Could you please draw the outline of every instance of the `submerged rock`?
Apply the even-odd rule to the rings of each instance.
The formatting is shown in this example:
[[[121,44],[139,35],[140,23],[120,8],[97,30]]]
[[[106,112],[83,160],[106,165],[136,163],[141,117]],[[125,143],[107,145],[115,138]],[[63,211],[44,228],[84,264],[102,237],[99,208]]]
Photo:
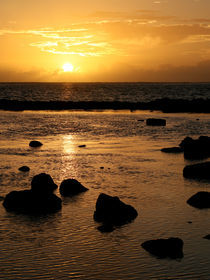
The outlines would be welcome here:
[[[183,151],[184,150],[180,147],[171,147],[167,148],[162,148],[161,151],[165,153],[182,153]]]
[[[210,162],[205,162],[201,163],[190,165],[185,166],[183,170],[183,175],[185,178],[202,179],[210,179]]]
[[[206,208],[210,208],[210,192],[203,191],[199,191],[201,192],[198,192],[191,197],[187,200],[187,203],[192,206],[200,209]]]
[[[67,179],[63,181],[62,182],[59,189],[61,195],[64,196],[71,196],[79,194],[79,193],[87,191],[88,189],[81,184],[80,182],[75,179]]]
[[[43,173],[39,173],[41,174],[36,175],[32,178],[31,185],[31,189],[35,192],[42,194],[49,193],[53,193],[57,188],[58,187],[54,182],[52,178],[49,174]]]
[[[154,255],[160,258],[173,258],[171,259],[182,258],[183,256],[183,241],[179,238],[172,238],[174,237],[167,239],[162,239],[150,240],[142,243],[141,245],[145,250]]]
[[[95,221],[103,223],[105,229],[106,228],[111,228],[114,226],[119,226],[124,224],[130,222],[137,217],[138,214],[134,207],[128,205],[121,201],[118,197],[114,197],[101,193],[98,198],[96,204],[96,209],[94,213],[94,217]]]
[[[151,126],[166,126],[166,121],[167,120],[163,119],[150,118],[146,120],[146,125]]]
[[[31,170],[30,169],[28,166],[23,166],[18,169],[18,170],[23,172],[27,172]]]
[[[183,148],[184,152],[184,157],[191,160],[202,159],[210,157],[210,137],[206,136],[201,136],[197,139],[192,139],[191,137],[187,137],[180,143],[180,147]]]
[[[32,141],[29,143],[30,148],[31,147],[39,147],[43,145],[40,141],[34,141],[36,140]]]

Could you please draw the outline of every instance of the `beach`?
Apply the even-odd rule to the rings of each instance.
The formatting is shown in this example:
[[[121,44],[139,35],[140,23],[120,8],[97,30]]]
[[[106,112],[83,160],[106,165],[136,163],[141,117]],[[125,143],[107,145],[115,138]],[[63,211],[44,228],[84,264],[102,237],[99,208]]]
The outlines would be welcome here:
[[[185,179],[182,174],[184,166],[193,162],[184,159],[183,154],[166,154],[161,152],[161,148],[176,146],[187,136],[195,138],[201,135],[209,135],[210,128],[209,114],[167,113],[144,111],[118,111],[106,110],[101,112],[71,111],[46,111],[0,112],[1,134],[1,194],[2,198],[10,191],[30,188],[30,183],[33,176],[42,172],[50,174],[56,184],[60,185],[61,181],[68,178],[75,178],[90,190],[73,198],[62,198],[62,210],[46,216],[36,217],[7,212],[1,204],[0,213],[0,237],[1,255],[0,259],[2,268],[0,279],[193,279],[208,279],[210,272],[209,248],[210,242],[202,237],[210,233],[208,227],[209,211],[193,208],[186,203],[187,199],[195,193],[209,188],[209,182]],[[139,215],[133,222],[120,227],[109,233],[102,233],[97,229],[99,225],[93,218],[97,197],[102,192],[113,196],[117,196],[123,201],[134,206]],[[141,247],[141,243],[149,239],[164,238],[179,237],[184,241],[184,258],[176,260],[159,259],[151,255]],[[146,118],[164,118],[167,123],[164,127],[146,126]],[[40,140],[44,145],[37,149],[30,148],[28,144],[32,140]],[[26,173],[17,170],[22,165],[30,166],[30,172]],[[59,191],[55,193],[60,197]]]

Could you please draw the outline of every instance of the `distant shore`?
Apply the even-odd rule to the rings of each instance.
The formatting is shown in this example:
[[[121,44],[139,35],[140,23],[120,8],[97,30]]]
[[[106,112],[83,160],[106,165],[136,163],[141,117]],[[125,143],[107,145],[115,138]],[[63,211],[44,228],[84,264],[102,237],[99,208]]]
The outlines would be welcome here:
[[[124,102],[116,101],[112,102],[106,101],[101,102],[91,101],[80,101],[76,102],[70,101],[24,101],[14,100],[0,99],[0,110],[14,111],[35,110],[33,111],[42,110],[54,110],[58,111],[65,110],[128,110],[132,111],[139,110],[152,110],[161,111],[165,113],[179,113],[183,112],[196,113],[210,113],[210,99],[195,99],[191,100],[181,99],[172,99],[165,98],[161,99],[157,99],[152,101],[146,102],[136,102],[138,103],[130,102]]]

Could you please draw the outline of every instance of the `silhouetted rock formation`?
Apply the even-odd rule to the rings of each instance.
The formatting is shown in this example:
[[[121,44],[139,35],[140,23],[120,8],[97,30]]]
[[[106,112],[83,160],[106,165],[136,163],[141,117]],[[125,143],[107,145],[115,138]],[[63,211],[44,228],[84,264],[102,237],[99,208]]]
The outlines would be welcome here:
[[[170,148],[165,148],[161,149],[162,152],[167,153],[182,153],[183,151],[184,150],[180,147],[168,147]]]
[[[90,101],[80,101],[76,102],[72,101],[26,101],[12,100],[0,99],[0,109],[3,110],[21,111],[26,110],[72,110],[76,109],[85,110],[95,110],[99,109],[106,110],[106,109],[121,110],[125,109],[133,111],[136,110],[158,110],[164,112],[191,112],[206,113],[210,113],[210,99],[196,99],[192,100],[176,99],[172,99],[165,98],[161,99],[158,99],[147,102],[134,102],[106,101],[102,102]]]
[[[41,194],[46,194],[53,193],[57,188],[58,187],[54,182],[52,178],[49,174],[43,173],[39,173],[41,174],[36,175],[32,178],[31,185],[31,191],[32,189],[34,193],[35,192]]]
[[[86,145],[84,144],[77,146],[81,148],[83,147],[86,147]]]
[[[106,229],[110,229],[114,226],[119,226],[124,224],[130,222],[137,217],[138,214],[134,207],[128,205],[121,201],[118,197],[114,197],[101,193],[98,198],[96,204],[96,209],[94,213],[94,217],[95,221],[103,223],[103,227],[101,229],[105,231]]]
[[[183,175],[185,178],[202,179],[210,179],[210,161],[206,162],[190,165],[185,166],[185,168],[183,170]]]
[[[210,192],[202,191],[200,192],[199,192],[195,194],[187,200],[187,203],[192,206],[200,209],[206,208],[210,208]]]
[[[59,189],[61,195],[64,196],[71,196],[76,195],[83,192],[87,191],[88,189],[81,184],[80,182],[75,179],[67,179],[63,181],[62,182]]]
[[[210,240],[210,234],[207,235],[202,238]]]
[[[154,255],[160,258],[173,258],[171,259],[182,258],[183,256],[183,241],[179,238],[171,238],[167,239],[162,239],[150,240],[143,243],[141,245],[145,250]]]
[[[13,191],[6,195],[3,204],[7,211],[14,211],[18,213],[31,214],[45,214],[55,212],[61,209],[62,205],[62,202],[60,198],[56,196],[53,192],[58,186],[54,183],[52,179],[48,174],[43,173],[35,176],[34,177],[31,184],[32,186],[31,190]]]
[[[210,137],[206,136],[201,136],[197,139],[192,139],[191,137],[187,137],[180,143],[180,147],[184,149],[184,157],[187,159],[192,159],[190,160],[198,159],[202,159],[210,157]]]
[[[23,166],[19,168],[19,171],[26,172],[30,171],[30,168],[27,166]]]
[[[160,119],[150,118],[146,120],[146,125],[151,126],[166,126],[166,120],[164,119]]]
[[[39,147],[43,145],[40,141],[31,141],[29,144],[30,147]]]

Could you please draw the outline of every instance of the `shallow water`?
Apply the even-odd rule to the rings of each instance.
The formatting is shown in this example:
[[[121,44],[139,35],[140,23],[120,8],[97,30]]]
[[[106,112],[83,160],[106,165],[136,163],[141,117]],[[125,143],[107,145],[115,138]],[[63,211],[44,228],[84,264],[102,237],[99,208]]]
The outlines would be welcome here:
[[[182,154],[173,155],[161,153],[160,148],[178,145],[185,136],[209,135],[210,127],[210,119],[208,114],[164,114],[156,112],[105,112],[0,112],[0,196],[4,196],[12,190],[18,190],[30,187],[31,178],[36,174],[43,172],[49,173],[58,185],[64,179],[74,177],[90,190],[74,198],[64,198],[61,212],[41,217],[31,217],[9,213],[0,204],[0,264],[1,270],[0,279],[82,279],[86,280],[125,279],[209,279],[210,271],[210,241],[202,238],[210,232],[209,226],[210,210],[199,210],[189,206],[185,201],[199,190],[209,190],[210,183],[184,179],[182,175],[183,166],[192,162],[184,160]],[[132,205],[137,209],[139,215],[133,222],[117,229],[111,233],[102,233],[97,230],[98,224],[92,219],[96,200],[100,192],[119,196],[123,201]],[[141,243],[149,239],[158,238],[167,238],[172,236],[182,238],[184,242],[184,258],[180,260],[159,259],[149,254],[141,247]],[[167,127],[150,127],[141,121],[149,117],[164,117],[167,121]],[[27,145],[31,139],[40,140],[44,145],[40,148],[34,150]],[[31,169],[28,174],[19,172],[18,168],[23,165],[28,165]],[[86,144],[86,148],[78,148],[82,144]]]

